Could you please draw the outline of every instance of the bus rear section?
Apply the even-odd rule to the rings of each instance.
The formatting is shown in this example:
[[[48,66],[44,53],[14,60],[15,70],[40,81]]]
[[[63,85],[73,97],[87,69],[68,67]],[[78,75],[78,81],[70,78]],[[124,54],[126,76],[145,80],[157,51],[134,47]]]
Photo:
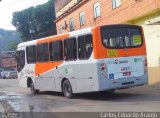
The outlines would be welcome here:
[[[106,26],[98,27],[93,30],[94,34],[94,40],[95,44],[94,48],[94,56],[98,63],[97,64],[97,70],[99,89],[101,91],[106,90],[110,90],[121,89],[130,87],[143,85],[148,83],[147,59],[146,56],[146,49],[144,37],[143,30],[140,26],[128,25],[108,25],[110,26]]]

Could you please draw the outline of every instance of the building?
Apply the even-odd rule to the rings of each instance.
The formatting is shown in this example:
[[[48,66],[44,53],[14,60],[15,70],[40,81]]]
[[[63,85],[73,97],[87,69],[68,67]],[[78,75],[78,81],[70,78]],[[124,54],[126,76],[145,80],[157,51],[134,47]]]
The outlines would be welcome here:
[[[147,50],[148,56],[148,63],[149,67],[152,67],[151,72],[154,66],[154,72],[159,73],[158,75],[160,76],[160,23],[160,0],[55,0],[56,17],[56,21],[57,32],[58,34],[67,32],[80,29],[97,25],[112,24],[123,23],[134,24],[143,26],[146,39]]]
[[[1,52],[0,56],[1,54],[0,59],[0,71],[4,71],[15,70],[16,66],[15,53],[16,52],[4,52],[6,51],[2,52]]]

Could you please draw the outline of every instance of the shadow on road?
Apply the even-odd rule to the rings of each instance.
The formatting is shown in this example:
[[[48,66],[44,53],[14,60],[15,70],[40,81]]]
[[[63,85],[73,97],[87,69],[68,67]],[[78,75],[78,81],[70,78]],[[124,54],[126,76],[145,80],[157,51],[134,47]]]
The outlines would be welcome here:
[[[47,91],[43,92],[40,92],[39,95],[48,95],[59,96],[63,97],[63,93],[59,92]]]
[[[138,88],[134,88],[125,90],[118,90],[112,94],[96,92],[89,93],[75,94],[74,98],[72,99],[80,99],[101,101],[105,101],[122,102],[144,102],[159,101],[160,99],[160,94],[157,93],[157,94],[152,93],[152,91],[150,87],[144,87],[146,88],[142,87],[143,88],[139,87]],[[40,92],[39,96],[40,95],[47,95],[57,97],[61,97],[65,99],[68,99],[64,97],[62,93],[56,92]],[[141,91],[141,92],[138,91],[142,90]]]
[[[131,93],[125,93],[117,92],[119,93],[116,92],[112,94],[109,94],[105,93],[107,94],[103,93],[90,93],[80,94],[76,96],[76,98],[80,99],[78,98],[85,99],[95,100],[108,101],[118,101],[122,99],[123,100],[124,99],[136,97],[140,96],[142,95]]]

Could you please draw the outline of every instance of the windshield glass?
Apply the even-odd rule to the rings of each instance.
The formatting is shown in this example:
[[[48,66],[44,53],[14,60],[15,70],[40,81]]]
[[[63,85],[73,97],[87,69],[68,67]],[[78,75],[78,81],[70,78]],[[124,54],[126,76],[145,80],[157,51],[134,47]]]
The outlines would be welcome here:
[[[113,26],[115,25],[111,26],[105,26],[101,27],[101,31],[102,41],[105,47],[110,48],[127,48],[138,47],[142,45],[142,34],[141,27],[138,26],[118,25]]]
[[[20,72],[23,68],[25,65],[25,51],[23,50],[19,50],[21,51],[17,51],[16,54],[17,67],[17,71]]]

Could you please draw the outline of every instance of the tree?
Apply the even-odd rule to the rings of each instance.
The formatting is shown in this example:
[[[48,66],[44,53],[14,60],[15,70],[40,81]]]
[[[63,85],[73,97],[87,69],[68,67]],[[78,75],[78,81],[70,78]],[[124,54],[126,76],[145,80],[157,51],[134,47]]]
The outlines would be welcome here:
[[[32,7],[25,10],[16,12],[13,13],[13,15],[12,24],[16,27],[17,31],[21,34],[22,38],[22,40],[26,41],[29,40],[30,36],[30,31],[29,33],[30,29],[30,25],[29,27],[30,22],[32,22],[31,18],[32,20],[32,13],[34,8]]]
[[[18,43],[14,41],[13,41],[9,43],[8,50],[14,50],[12,51],[16,50]]]
[[[31,7],[27,9],[21,11],[15,12],[13,14],[12,24],[16,27],[17,31],[21,34],[22,38],[23,41],[27,41],[32,39],[44,37],[56,34],[56,26],[54,22],[55,18],[55,11],[54,4],[54,0],[49,0],[48,2],[42,5],[37,6],[35,7]]]

